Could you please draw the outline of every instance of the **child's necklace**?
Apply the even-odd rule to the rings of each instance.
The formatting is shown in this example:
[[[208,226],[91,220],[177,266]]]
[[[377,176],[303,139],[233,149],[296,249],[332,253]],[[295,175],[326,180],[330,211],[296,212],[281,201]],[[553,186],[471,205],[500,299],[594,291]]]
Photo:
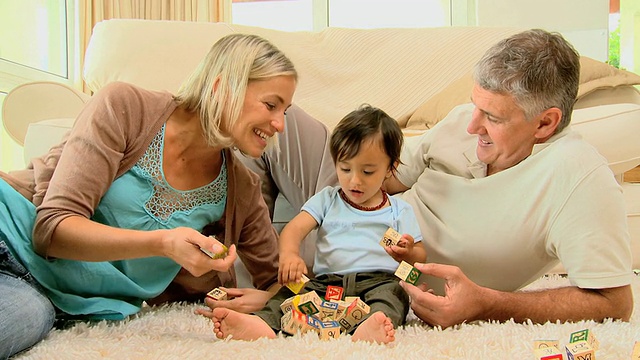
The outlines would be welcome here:
[[[352,207],[359,210],[364,211],[373,211],[381,209],[387,202],[388,200],[388,196],[385,191],[381,189],[383,197],[383,199],[381,203],[376,206],[371,207],[367,207],[359,205],[351,201],[346,195],[343,191],[344,190],[340,189],[339,192],[341,198]]]

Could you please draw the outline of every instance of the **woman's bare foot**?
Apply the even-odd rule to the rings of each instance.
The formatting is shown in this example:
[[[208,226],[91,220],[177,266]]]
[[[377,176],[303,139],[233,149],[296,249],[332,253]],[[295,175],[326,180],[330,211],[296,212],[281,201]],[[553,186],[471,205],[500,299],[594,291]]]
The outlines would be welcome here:
[[[263,337],[272,338],[276,338],[276,335],[272,328],[258,316],[241,313],[225,308],[213,308],[211,319],[215,325],[213,331],[218,339],[224,339],[230,336],[236,340],[255,340]]]
[[[352,341],[365,341],[386,344],[395,341],[395,330],[391,321],[383,312],[379,311],[372,315],[359,325],[352,336]]]

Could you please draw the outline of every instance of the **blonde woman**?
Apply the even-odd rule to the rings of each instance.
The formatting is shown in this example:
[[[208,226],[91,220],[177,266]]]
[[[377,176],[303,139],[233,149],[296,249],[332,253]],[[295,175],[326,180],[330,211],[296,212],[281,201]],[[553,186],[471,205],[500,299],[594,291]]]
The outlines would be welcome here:
[[[4,327],[0,335],[0,358],[9,357],[35,344],[47,335],[56,320],[79,319],[121,319],[139,311],[143,301],[157,303],[173,300],[202,299],[207,291],[217,286],[236,286],[233,261],[239,255],[252,275],[255,288],[264,290],[277,281],[277,238],[261,193],[259,180],[234,157],[233,148],[251,157],[259,157],[275,134],[283,131],[285,113],[291,104],[297,81],[297,73],[291,61],[268,41],[253,35],[232,34],[219,40],[177,94],[147,90],[128,83],[112,83],[97,92],[81,113],[66,140],[43,157],[34,160],[27,170],[0,174],[0,320]],[[228,248],[227,256],[214,260],[203,252],[224,253],[222,243]],[[269,294],[256,289],[254,298],[263,305]]]

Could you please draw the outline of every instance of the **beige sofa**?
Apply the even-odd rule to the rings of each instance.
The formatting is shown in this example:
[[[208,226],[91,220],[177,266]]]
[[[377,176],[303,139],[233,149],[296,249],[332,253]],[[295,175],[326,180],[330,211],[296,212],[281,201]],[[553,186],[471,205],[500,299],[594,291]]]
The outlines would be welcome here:
[[[109,82],[118,80],[134,83],[148,88],[175,91],[216,40],[229,33],[238,32],[254,33],[270,39],[292,59],[301,75],[294,102],[331,129],[343,115],[365,102],[381,108],[398,119],[407,132],[423,131],[446,115],[451,108],[468,101],[471,87],[470,70],[481,54],[493,43],[522,29],[469,27],[461,28],[387,29],[363,30],[330,28],[320,32],[286,32],[221,23],[201,23],[135,20],[107,20],[96,25],[86,53],[84,78],[91,91],[96,91]],[[640,76],[614,69],[605,64],[583,57],[580,92],[572,125],[607,158],[613,171],[620,181],[624,172],[640,164],[640,142],[636,138],[640,131],[640,92],[629,84],[640,84]],[[55,83],[32,83],[17,88],[6,97],[3,109],[3,118],[8,131],[25,145],[25,159],[42,154],[67,131],[88,95]],[[628,207],[628,216],[633,245],[635,267],[640,269],[640,184],[623,184]],[[289,214],[279,215],[284,221]]]

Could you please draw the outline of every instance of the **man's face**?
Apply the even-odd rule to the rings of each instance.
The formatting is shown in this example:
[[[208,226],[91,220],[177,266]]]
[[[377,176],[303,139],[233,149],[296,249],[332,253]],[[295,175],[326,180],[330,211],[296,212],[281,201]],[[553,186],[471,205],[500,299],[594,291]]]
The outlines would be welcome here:
[[[478,140],[476,152],[479,160],[487,165],[487,175],[491,175],[514,166],[531,154],[533,146],[538,140],[536,136],[539,125],[539,119],[537,118],[527,120],[523,111],[515,102],[512,96],[488,91],[475,84],[472,93],[472,101],[476,107],[472,115],[472,119],[467,128],[468,133],[478,135]]]

